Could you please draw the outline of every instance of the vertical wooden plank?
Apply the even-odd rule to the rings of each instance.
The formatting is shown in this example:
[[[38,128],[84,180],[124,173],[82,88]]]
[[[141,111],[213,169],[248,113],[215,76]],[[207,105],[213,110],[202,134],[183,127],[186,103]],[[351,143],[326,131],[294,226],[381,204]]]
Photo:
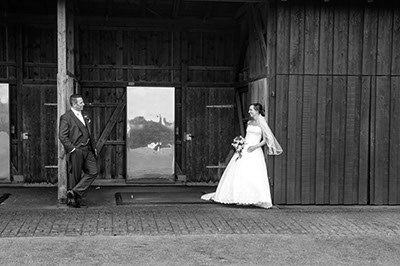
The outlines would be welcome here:
[[[17,26],[13,25],[7,25],[6,30],[6,38],[7,50],[6,48],[7,53],[6,55],[7,57],[7,61],[10,61],[15,63],[17,61],[16,56],[16,52],[17,44],[16,46],[17,32]],[[16,80],[16,67],[8,67],[8,79],[11,80]]]
[[[358,170],[359,174],[358,189],[358,204],[367,204],[369,199],[369,164],[370,166],[369,159],[370,131],[370,104],[371,82],[371,78],[367,76],[361,79],[360,114],[360,119],[359,148],[359,160],[358,164],[359,166]]]
[[[264,23],[266,31],[267,59],[267,89],[268,91],[266,97],[268,100],[269,109],[266,108],[266,112],[268,115],[268,123],[274,132],[279,142],[282,142],[283,136],[277,134],[276,115],[277,102],[276,95],[276,65],[277,33],[277,11],[276,4],[272,4],[268,2],[265,9],[261,12]],[[268,162],[268,171],[270,178],[272,191],[271,192],[273,202],[276,202],[275,195],[276,187],[275,183],[281,183],[282,176],[277,176],[275,171],[277,164],[281,162],[284,156],[282,155],[278,158],[272,155],[272,158],[267,158]]]
[[[320,7],[316,5],[309,5],[311,6],[306,6],[305,11],[305,47],[304,63],[305,67],[304,70],[305,74],[317,74],[318,70],[319,54],[320,54],[319,49],[320,48],[319,44],[320,16]]]
[[[317,78],[313,76],[304,76],[304,87],[302,117],[302,124],[301,163],[301,204],[308,204],[315,203],[315,177],[316,157],[315,153],[316,147],[316,119],[315,119],[317,112],[316,106],[317,98]]]
[[[42,178],[44,178],[43,182],[46,182],[46,167],[45,169],[46,163],[46,155],[47,153],[46,148],[46,144],[48,144],[46,133],[46,119],[41,119],[40,128],[40,155],[37,157],[40,157],[41,161],[40,165],[41,173],[40,173]],[[40,117],[45,118],[45,95],[46,91],[43,87],[40,91]]]
[[[375,176],[376,158],[375,154],[376,144],[376,104],[377,76],[371,76],[370,99],[370,125],[369,129],[370,133],[369,146],[369,190],[370,194],[369,196],[370,204],[376,204],[377,200],[376,198],[379,193],[379,184],[377,191],[377,177]],[[379,179],[378,182],[379,183]]]
[[[300,178],[301,170],[300,172],[301,146],[301,139],[299,142],[299,135],[301,138],[301,125],[302,121],[301,116],[302,112],[301,111],[302,105],[298,101],[302,101],[302,93],[303,85],[301,76],[290,76],[288,86],[288,100],[287,104],[288,108],[287,125],[288,128],[287,147],[287,204],[296,204],[300,203]]]
[[[295,171],[294,175],[294,179],[288,179],[288,186],[294,193],[294,203],[298,204],[301,203],[301,160],[302,156],[301,152],[302,138],[301,140],[302,132],[301,133],[302,125],[302,111],[303,107],[302,103],[303,97],[303,76],[299,75],[304,73],[304,6],[300,5],[292,5],[290,8],[290,38],[289,45],[290,43],[289,58],[289,74],[297,74],[297,76],[289,76],[289,106],[294,105],[294,107],[289,112],[288,124],[289,132],[291,131],[290,127],[295,128],[292,140],[294,140],[296,149],[294,151],[294,167]]]
[[[346,118],[345,127],[346,125],[345,145],[346,149],[345,154],[346,154],[344,178],[344,204],[358,204],[359,194],[359,162],[360,128],[360,112],[361,78],[350,75],[360,75],[362,72],[362,51],[363,46],[362,39],[363,21],[362,10],[358,7],[351,6],[349,12],[349,34],[348,39],[349,41],[347,71],[348,75],[347,97]]]
[[[396,9],[394,13],[393,22],[393,34],[392,57],[392,64],[391,71],[392,75],[391,82],[391,97],[390,95],[391,102],[390,106],[391,110],[390,117],[390,158],[389,181],[389,204],[400,204],[400,181],[398,177],[400,176],[400,163],[399,165],[400,157],[400,117],[400,77],[397,75],[400,75],[400,45],[396,45],[400,43],[400,14],[399,9]]]
[[[332,125],[331,146],[331,169],[330,192],[330,204],[343,204],[343,189],[344,159],[344,123],[345,107],[346,103],[345,99],[346,93],[346,78],[339,76],[334,76],[333,79],[332,110],[332,115],[331,120]]]
[[[366,6],[364,13],[363,47],[362,70],[363,75],[375,75],[376,73],[377,43],[377,38],[378,16],[377,9],[371,6]],[[375,94],[376,82],[374,77],[371,77],[368,89],[370,93],[370,102],[369,107],[370,111],[369,116],[371,120],[369,124],[369,156],[368,160],[369,164],[369,171],[367,176],[369,177],[368,183],[368,188],[369,194],[367,198],[370,204],[375,204],[375,190],[374,186],[375,178],[375,157],[374,153],[375,143],[375,128],[374,124],[375,110]],[[366,91],[364,85],[363,86],[363,91]],[[360,193],[360,201],[362,196]],[[362,181],[364,185],[365,180]],[[367,81],[365,79],[363,83]],[[360,187],[361,185],[361,179],[360,181]],[[363,161],[365,158],[362,158]]]
[[[296,138],[295,165],[295,169],[296,173],[295,178],[295,198],[296,204],[301,204],[301,170],[302,148],[301,150],[303,140],[302,139],[303,112],[304,78],[301,74],[296,76],[290,76],[290,80],[294,80],[295,84],[293,87],[296,91],[296,121],[295,125],[296,131]],[[289,84],[289,90],[291,89],[290,82]]]
[[[82,27],[80,27],[77,36],[76,41],[79,45],[77,46],[79,59],[78,57],[77,60],[77,66],[79,66],[79,72],[77,72],[81,80],[87,80],[88,73],[87,69],[83,68],[82,69],[82,65],[85,65],[88,59],[88,50],[87,45],[88,39],[88,35],[86,31],[87,30]]]
[[[263,32],[262,25],[259,14],[260,13],[255,11],[254,4],[250,4],[250,11],[253,21],[254,26],[258,41],[258,45],[257,45],[260,52],[261,57],[257,60],[256,61],[260,62],[259,70],[260,69],[262,73],[268,63],[267,54],[267,48]]]
[[[364,12],[364,21],[363,40],[363,44],[362,71],[363,75],[376,75],[376,58],[377,52],[376,48],[377,40],[377,23],[378,25],[377,16],[377,9],[367,6]]]
[[[346,99],[347,99],[345,127],[345,146],[344,146],[346,158],[344,168],[344,204],[357,204],[357,197],[354,199],[353,195],[354,191],[357,195],[358,189],[354,189],[358,184],[358,171],[356,171],[358,168],[358,148],[359,136],[355,134],[359,130],[358,123],[356,116],[358,116],[357,109],[358,111],[357,100],[359,96],[358,90],[359,91],[361,86],[359,77],[350,76],[348,77],[347,92]]]
[[[105,169],[104,174],[105,172],[104,178],[107,179],[111,179],[115,178],[116,162],[116,146],[114,145],[106,145],[105,160]],[[117,102],[116,95],[116,90],[115,88],[109,89],[103,89],[104,96],[103,101],[104,102],[109,102],[113,103]],[[111,117],[116,107],[108,107],[106,108],[105,109],[105,116],[103,117],[104,123],[106,126]],[[116,128],[115,125],[110,134],[107,140],[112,140],[110,141],[116,140]]]
[[[375,204],[388,204],[388,186],[389,172],[388,174],[389,162],[388,152],[389,146],[389,130],[390,122],[389,118],[390,98],[390,80],[386,77],[377,77],[376,84],[375,135],[375,165],[374,169],[375,187]],[[378,14],[377,45],[377,66],[376,71],[378,75],[389,75],[391,70],[392,50],[392,31],[393,27],[392,22],[393,21],[392,10],[381,8]]]
[[[102,54],[101,48],[102,40],[101,42],[102,31],[98,30],[91,30],[91,33],[92,32],[90,41],[91,43],[91,51],[90,56],[91,54],[91,59],[90,64],[96,66],[100,65],[101,64]],[[102,80],[100,78],[101,76],[101,72],[99,68],[94,67],[91,71],[92,71],[92,80],[98,81]]]
[[[5,25],[0,25],[0,50],[1,48],[0,55],[0,62],[8,62],[8,50],[10,45],[8,41],[8,27]],[[8,79],[10,75],[9,73],[10,67],[6,66],[0,66],[0,78],[4,79]]]
[[[277,58],[276,56],[277,64],[276,62],[277,70],[277,74],[289,73],[289,52],[290,44],[289,46],[290,36],[290,9],[287,3],[279,3],[277,9]]]
[[[33,27],[34,34],[32,34],[31,44],[32,46],[32,61],[30,62],[37,63],[35,62],[40,63],[41,46],[40,42],[41,30],[38,26],[34,26],[36,27]],[[33,72],[31,78],[30,76],[31,79],[40,80],[41,78],[41,68],[37,66],[33,66],[35,67],[32,67]]]
[[[88,93],[92,97],[86,97],[85,100],[97,105],[93,108],[93,134],[96,138],[98,140],[105,126],[104,120],[105,114],[105,108],[99,106],[103,101],[102,94],[101,92],[102,88],[87,88]],[[97,178],[105,178],[105,169],[106,149],[102,149],[99,153],[98,160],[97,165],[98,163],[99,177]]]
[[[0,62],[7,62],[7,49],[9,45],[8,46],[7,39],[7,26],[5,25],[0,25]],[[3,78],[9,76],[5,74],[3,74],[2,68],[0,68],[0,77]]]
[[[287,180],[291,180],[294,179],[294,158],[290,156],[294,151],[291,140],[288,135],[288,107],[288,90],[289,86],[287,76],[277,75],[276,81],[278,89],[276,92],[276,123],[275,134],[280,137],[279,141],[284,151],[275,162],[275,166],[274,199],[274,204],[289,204],[294,202],[294,195],[287,185]]]
[[[319,59],[319,74],[332,74],[333,70],[333,30],[334,10],[331,5],[325,4],[321,6],[320,17],[321,17],[320,28],[320,39],[319,43],[320,47],[319,52],[320,50]]]
[[[28,134],[27,138],[23,139],[24,153],[24,176],[25,182],[30,183],[37,182],[41,182],[42,175],[41,170],[42,163],[41,138],[41,122],[42,120],[40,115],[41,113],[41,98],[40,87],[30,88],[24,87],[23,102],[27,102],[31,101],[36,104],[27,104],[23,105],[23,132],[26,132]]]
[[[344,141],[345,137],[345,125],[346,103],[346,85],[347,79],[340,77],[334,77],[333,97],[332,128],[332,167],[331,194],[331,204],[343,204],[344,174],[344,168],[345,156],[344,149],[345,145]],[[348,31],[348,8],[344,7],[335,7],[334,20],[334,35],[333,58],[333,73],[341,75],[347,75]]]
[[[312,98],[313,90],[312,77],[308,76],[304,76],[304,85],[302,101],[303,104],[301,112],[302,119],[301,128],[301,153],[300,166],[301,175],[300,173],[301,191],[301,204],[310,204],[311,200],[310,196],[311,188],[311,152],[312,154],[311,139],[312,135],[311,128],[311,118],[314,114],[311,113]]]
[[[215,110],[218,108],[206,108],[206,112],[207,118],[205,126],[207,130],[206,136],[207,134],[208,143],[206,144],[208,151],[202,156],[206,157],[206,165],[218,165],[219,161],[219,150],[220,146],[218,135],[220,125],[218,121],[219,114],[217,113],[221,110]],[[207,98],[207,105],[212,105],[217,104],[218,100],[218,93],[217,89],[210,89]],[[208,169],[208,176],[206,176],[204,181],[209,182],[210,180],[215,181],[219,179],[217,173],[221,172],[216,169]]]
[[[304,22],[304,6],[300,5],[291,5],[290,22],[290,48],[289,55],[290,53],[289,62],[289,73],[294,74],[304,74],[304,39],[305,35]]]
[[[362,70],[362,64],[363,40],[363,15],[362,10],[358,7],[351,7],[349,11],[349,33],[348,38],[349,42],[348,49],[348,66],[347,70],[348,75],[360,75]]]
[[[392,47],[393,41],[392,43],[393,25],[393,10],[388,8],[383,8],[383,7],[379,10],[378,17],[378,25],[377,48],[377,57],[376,61],[377,65],[377,75],[389,75],[391,71],[392,59]],[[393,45],[399,46],[399,43]]]
[[[186,137],[183,135],[187,132],[187,103],[186,99],[187,95],[187,88],[188,70],[187,65],[188,61],[188,51],[187,32],[182,32],[179,40],[181,44],[181,49],[179,54],[181,55],[181,61],[179,61],[181,68],[180,73],[181,77],[182,89],[182,122],[181,126],[182,130],[181,130],[183,138]],[[187,142],[182,139],[182,162],[181,167],[183,172],[186,173],[186,164]]]
[[[21,135],[23,131],[23,95],[24,63],[23,39],[23,30],[22,26],[17,26],[16,49],[16,79],[17,85],[16,83],[17,97],[17,125],[16,132],[18,140],[18,172],[19,176],[24,174],[23,167],[24,163],[23,152],[23,146],[22,139]]]
[[[328,202],[324,201],[326,178],[328,179],[328,185],[329,183],[329,169],[326,169],[326,151],[329,147],[329,145],[326,145],[326,141],[329,137],[326,131],[326,127],[330,120],[326,116],[328,106],[327,105],[328,103],[327,98],[329,78],[325,76],[320,76],[318,81],[317,104],[317,112],[316,114],[317,118],[316,125],[317,123],[316,132],[316,162],[315,194],[315,204],[325,204]]]
[[[124,177],[126,159],[125,161],[125,145],[117,145],[115,148],[115,178],[120,179]],[[118,30],[116,34],[116,65],[120,66],[124,64],[124,43],[123,34],[122,30]],[[125,126],[126,116],[122,116],[124,117],[120,117],[116,125],[116,141],[123,141],[127,138],[125,137],[126,133],[126,128]],[[125,94],[126,88],[116,88],[116,102],[122,100],[126,102],[126,98]],[[120,81],[127,80],[124,77],[124,70],[121,69],[116,71],[116,80]],[[125,100],[120,98],[125,97]]]
[[[389,162],[389,195],[388,204],[400,204],[400,181],[398,177],[400,176],[400,164],[398,163],[400,160],[400,122],[400,89],[400,77],[391,77],[391,84],[390,107],[390,129]]]
[[[390,116],[389,118],[390,110],[390,81],[389,77],[377,77],[376,86],[376,95],[375,132],[375,165],[374,169],[375,181],[375,197],[374,204],[388,204],[388,193],[389,189],[388,185],[389,181],[389,148]]]
[[[397,8],[393,16],[393,30],[392,59],[392,67],[391,71],[392,75],[400,75],[400,45],[396,45],[400,43],[400,13]]]
[[[187,132],[195,136],[192,140],[187,142],[188,152],[188,159],[187,161],[188,173],[190,181],[201,182],[205,177],[207,173],[206,164],[206,145],[203,144],[207,142],[205,131],[206,119],[206,104],[207,88],[188,88],[187,95],[187,104],[188,108],[187,117]],[[198,104],[190,104],[195,102]]]

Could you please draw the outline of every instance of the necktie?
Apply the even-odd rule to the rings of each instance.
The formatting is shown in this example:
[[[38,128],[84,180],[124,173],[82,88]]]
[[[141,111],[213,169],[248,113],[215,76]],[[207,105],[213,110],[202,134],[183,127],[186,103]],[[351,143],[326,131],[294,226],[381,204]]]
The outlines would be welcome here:
[[[85,122],[81,113],[82,112],[77,112],[77,116],[80,121],[85,125]]]

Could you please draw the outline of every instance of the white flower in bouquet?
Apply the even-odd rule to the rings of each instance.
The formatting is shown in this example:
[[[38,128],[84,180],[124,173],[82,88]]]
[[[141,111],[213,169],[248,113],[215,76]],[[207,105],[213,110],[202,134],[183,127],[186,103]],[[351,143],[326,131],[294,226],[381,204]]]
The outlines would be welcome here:
[[[245,139],[241,136],[238,136],[234,138],[233,141],[232,145],[235,149],[235,150],[238,154],[239,155],[237,159],[242,157],[242,151],[244,147],[245,143]]]

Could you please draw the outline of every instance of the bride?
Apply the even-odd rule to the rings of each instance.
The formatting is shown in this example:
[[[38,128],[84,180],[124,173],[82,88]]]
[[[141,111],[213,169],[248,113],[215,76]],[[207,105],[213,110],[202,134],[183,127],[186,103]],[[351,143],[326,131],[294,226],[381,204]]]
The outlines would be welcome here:
[[[224,172],[218,185],[216,192],[203,195],[201,198],[204,200],[210,200],[221,203],[227,204],[250,205],[255,205],[264,208],[272,208],[272,203],[270,189],[266,165],[262,146],[267,144],[268,150],[268,155],[278,155],[282,153],[282,149],[269,127],[264,117],[264,111],[261,103],[254,103],[249,106],[249,112],[251,119],[247,125],[245,143],[241,155],[236,152],[231,159]]]

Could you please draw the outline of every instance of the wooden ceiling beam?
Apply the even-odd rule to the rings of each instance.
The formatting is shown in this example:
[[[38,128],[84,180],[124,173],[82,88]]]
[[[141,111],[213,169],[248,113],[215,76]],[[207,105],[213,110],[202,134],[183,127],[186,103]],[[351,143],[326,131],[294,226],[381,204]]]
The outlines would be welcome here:
[[[237,27],[237,21],[233,19],[226,18],[220,19],[212,18],[208,18],[205,22],[203,19],[195,18],[183,18],[169,19],[157,18],[159,19],[151,18],[108,18],[107,21],[104,17],[86,16],[75,16],[76,23],[83,26],[96,27],[122,27],[127,28],[131,27],[136,28],[187,28],[210,29],[215,30],[228,29]]]

